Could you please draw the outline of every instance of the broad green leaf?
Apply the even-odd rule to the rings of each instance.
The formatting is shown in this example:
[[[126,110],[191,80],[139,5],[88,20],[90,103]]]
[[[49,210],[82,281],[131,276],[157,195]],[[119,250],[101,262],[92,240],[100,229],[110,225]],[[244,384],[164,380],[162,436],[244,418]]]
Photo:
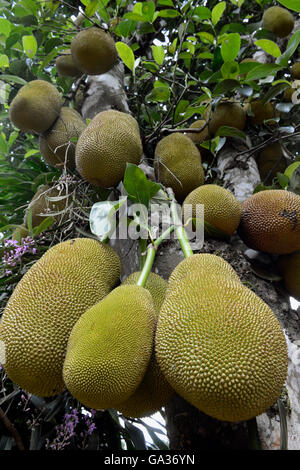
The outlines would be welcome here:
[[[25,159],[31,156],[39,153],[39,150],[35,149],[30,149],[32,150],[27,151],[24,156]]]
[[[194,15],[199,17],[199,18],[203,20],[204,19],[210,19],[211,17],[211,12],[208,7],[200,6],[196,8],[194,12]]]
[[[279,48],[276,43],[270,40],[266,39],[262,39],[255,42],[253,43],[258,47],[259,47],[269,54],[277,58],[281,56],[281,52]]]
[[[23,85],[27,84],[27,81],[17,76],[13,75],[10,75],[5,74],[1,75],[1,80],[4,81],[15,83],[17,83]]]
[[[119,55],[122,60],[128,68],[132,71],[134,70],[134,62],[135,60],[134,55],[132,50],[128,45],[123,42],[116,42],[116,47]]]
[[[158,0],[158,5],[165,6],[171,6],[173,7],[174,5],[172,0]]]
[[[218,130],[216,134],[216,136],[231,137],[236,137],[241,139],[242,140],[246,141],[246,134],[240,130],[236,128],[228,126],[221,126]]]
[[[120,35],[126,38],[127,37],[136,29],[136,22],[129,19],[123,19],[119,24],[116,29],[116,31],[120,32]]]
[[[182,15],[176,10],[172,9],[165,9],[167,10],[162,10],[159,12],[159,16],[163,18],[174,18]]]
[[[110,18],[108,13],[105,7],[107,4],[107,2],[102,0],[98,0],[98,12],[102,19],[107,23],[109,23]]]
[[[153,22],[153,18],[155,11],[155,3],[152,1],[146,1],[148,2],[143,2],[142,9],[143,14],[146,19],[151,23]]]
[[[189,105],[191,103],[187,100],[180,100],[177,106],[176,107],[174,115],[174,123],[176,123],[180,122],[183,118],[182,116],[185,111]]]
[[[3,35],[7,37],[10,35],[12,25],[11,25],[10,21],[4,18],[0,18],[0,35]]]
[[[211,44],[214,44],[215,40],[214,36],[210,33],[203,31],[204,32],[197,33],[197,34],[202,42],[207,42]]]
[[[9,66],[9,60],[8,56],[4,54],[0,54],[0,68],[8,68]]]
[[[213,25],[216,25],[220,19],[224,12],[226,7],[226,3],[227,2],[223,1],[221,2],[220,2],[216,5],[214,7],[211,14],[212,20]]]
[[[165,56],[164,50],[162,46],[153,46],[155,45],[151,46],[152,52],[154,59],[158,65],[162,65],[164,60]]]
[[[226,79],[234,79],[238,76],[239,72],[239,64],[236,62],[226,62],[222,65],[221,70],[222,76]]]
[[[297,162],[294,162],[285,169],[284,175],[285,175],[290,179],[293,173],[300,165],[300,161],[295,161]]]
[[[249,71],[246,77],[246,81],[258,80],[259,79],[267,77],[269,75],[274,75],[280,70],[284,67],[274,64],[261,64]]]
[[[222,43],[221,48],[221,54],[224,61],[225,62],[234,61],[238,54],[240,50],[241,41],[240,36],[238,33],[232,33],[227,35],[227,36]]]
[[[127,163],[126,169],[123,182],[126,191],[129,199],[135,203],[139,203],[147,207],[149,206],[149,203],[152,197],[160,190],[160,186],[148,179],[142,170],[138,166],[133,164]]]
[[[276,177],[281,187],[284,189],[288,186],[290,179],[288,176],[279,172],[277,172],[276,175]]]
[[[300,12],[300,5],[299,0],[278,0],[278,2],[287,8],[297,12]]]
[[[161,103],[168,101],[170,97],[170,89],[164,86],[165,87],[154,87],[152,91],[146,97],[146,101],[151,102],[163,102]]]
[[[29,36],[23,36],[22,38],[22,42],[24,50],[26,54],[29,58],[33,58],[35,55],[37,51],[37,47],[38,47],[36,39],[33,35]]]
[[[275,62],[282,66],[287,66],[290,58],[294,53],[298,47],[298,46],[300,42],[300,29],[294,33],[289,41],[285,51]]]
[[[90,0],[87,4],[85,10],[85,14],[90,17],[92,17],[95,13],[98,7],[98,0]]]

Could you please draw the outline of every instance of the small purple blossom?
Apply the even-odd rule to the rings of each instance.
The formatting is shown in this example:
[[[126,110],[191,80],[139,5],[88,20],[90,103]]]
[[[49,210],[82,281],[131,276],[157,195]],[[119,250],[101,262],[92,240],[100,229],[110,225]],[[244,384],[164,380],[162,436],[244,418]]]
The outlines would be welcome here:
[[[37,242],[28,236],[26,238],[22,238],[19,245],[18,240],[4,239],[1,244],[4,251],[2,258],[2,262],[6,268],[4,273],[7,277],[12,274],[12,270],[8,269],[14,267],[18,264],[21,264],[23,256],[33,254],[34,256],[37,252],[36,243]]]

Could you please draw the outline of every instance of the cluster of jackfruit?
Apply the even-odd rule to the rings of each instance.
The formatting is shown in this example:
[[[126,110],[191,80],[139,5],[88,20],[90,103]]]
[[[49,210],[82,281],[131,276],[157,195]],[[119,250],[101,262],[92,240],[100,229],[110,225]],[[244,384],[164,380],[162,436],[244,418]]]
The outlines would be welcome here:
[[[300,251],[300,196],[290,191],[284,190],[265,190],[255,194],[242,203],[242,208],[241,221],[238,230],[240,236],[247,246],[256,250],[272,254],[279,255],[279,263],[283,276],[286,288],[291,295],[299,299],[299,283],[300,269],[298,252]]]
[[[249,419],[267,410],[276,400],[286,379],[288,362],[287,347],[283,330],[271,309],[253,292],[242,284],[234,270],[220,257],[207,254],[198,254],[184,260],[175,269],[169,279],[167,294],[160,310],[155,338],[156,358],[166,379],[177,393],[204,413],[220,420],[235,422]]]

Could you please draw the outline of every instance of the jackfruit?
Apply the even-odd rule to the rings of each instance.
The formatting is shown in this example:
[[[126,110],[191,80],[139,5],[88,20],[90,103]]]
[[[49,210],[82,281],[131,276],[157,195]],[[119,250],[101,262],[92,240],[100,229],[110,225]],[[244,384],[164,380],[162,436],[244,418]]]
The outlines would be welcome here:
[[[209,132],[213,135],[215,135],[221,126],[228,126],[236,128],[240,130],[244,130],[246,123],[246,113],[244,108],[238,103],[228,101],[224,102],[220,102],[217,106],[215,110],[212,114],[208,126]]]
[[[44,221],[46,217],[53,217],[56,222],[60,224],[66,220],[67,216],[66,210],[68,207],[70,201],[70,197],[66,193],[64,186],[58,184],[58,185],[51,187],[47,185],[41,185],[26,209],[24,217],[24,224],[27,229],[28,227],[28,213],[31,208],[32,227],[35,227],[39,225]],[[58,198],[55,200],[51,200],[51,198]]]
[[[176,282],[168,292],[160,312],[155,339],[157,361],[170,384],[179,395],[203,412],[216,419],[233,422],[248,420],[267,410],[278,398],[287,375],[288,358],[285,337],[280,324],[271,310],[255,293],[230,277],[216,275],[212,272],[198,273],[193,271],[180,282]]]
[[[283,101],[287,102],[291,102],[292,100],[292,96],[297,90],[297,89],[291,86],[284,90],[283,97]]]
[[[9,110],[9,116],[12,123],[18,128],[26,132],[34,132],[39,134],[45,132],[52,126],[59,115],[62,105],[61,95],[55,87],[49,82],[42,80],[33,80],[22,87],[12,101]]]
[[[118,406],[118,410],[124,415],[128,417],[141,417],[148,416],[161,409],[161,407],[167,403],[174,393],[174,391],[170,386],[162,373],[156,360],[153,346],[152,353],[148,367],[142,381],[136,390],[127,400]],[[167,282],[157,274],[151,272],[147,280],[145,287],[150,293],[153,299],[156,316],[156,323],[158,318],[159,312],[165,296],[167,288]],[[127,277],[122,285],[132,284],[136,284],[140,276],[140,272],[136,272]]]
[[[192,205],[192,210],[191,217],[196,218],[196,208],[198,204],[204,204],[204,221],[209,223],[214,228],[220,230],[230,236],[234,233],[238,226],[240,221],[241,211],[241,207],[239,202],[233,194],[228,190],[218,185],[212,184],[206,184],[195,189],[187,196],[183,203],[182,208],[184,220],[187,220],[188,216],[188,205]]]
[[[177,201],[181,202],[195,188],[203,184],[204,180],[204,173],[202,165],[201,154],[191,139],[184,135],[179,133],[173,133],[161,139],[158,143],[155,150],[154,166],[156,177],[165,187],[171,187],[175,194]]]
[[[41,396],[52,396],[61,392],[65,387],[62,376],[63,364],[66,352],[67,342],[71,331],[78,318],[89,308],[108,294],[114,286],[118,283],[120,275],[120,259],[116,252],[110,247],[95,240],[87,238],[78,238],[59,243],[48,250],[26,273],[18,284],[8,302],[3,314],[1,325],[0,340],[4,342],[5,348],[0,359],[10,379],[30,393]]]
[[[74,109],[67,107],[62,107],[59,117],[54,126],[50,130],[39,137],[39,149],[44,160],[50,165],[57,168],[63,169],[65,164],[67,169],[71,170],[75,169],[75,148],[76,144],[72,140],[79,138],[80,134],[84,131],[86,125],[80,114]]]
[[[76,67],[83,72],[90,75],[96,75],[106,73],[115,65],[118,56],[114,41],[109,33],[105,32],[99,28],[95,27],[92,27],[81,31],[75,36],[71,43],[71,52]]]
[[[83,74],[82,73],[75,65],[71,54],[71,50],[70,49],[66,49],[66,50],[61,51],[59,56],[57,57],[56,62],[56,70],[58,74],[62,76],[77,77]]]
[[[137,121],[133,117],[128,114],[112,110],[101,112],[95,116],[80,136],[77,143],[75,152],[76,158],[76,167],[83,179],[89,182],[93,185],[108,188],[117,185],[123,178],[126,168],[127,163],[139,164],[143,150]]]
[[[63,373],[66,386],[73,396],[85,405],[97,409],[117,408],[118,404],[129,398],[135,391],[142,380],[150,359],[153,341],[155,321],[155,312],[152,298],[148,290],[136,285],[121,285],[108,294],[104,299],[86,311],[75,324],[70,335],[64,364]]]
[[[300,196],[292,192],[284,190],[265,190],[254,194],[248,199],[242,203],[242,208],[241,221],[238,230],[240,236],[246,245],[253,249],[269,253],[278,254],[288,254],[300,250]]]
[[[296,79],[300,79],[300,61],[295,63],[294,62],[293,67],[292,65],[290,72],[291,70],[291,75]]]
[[[292,31],[294,27],[294,18],[292,14],[288,10],[278,6],[273,6],[264,11],[262,19],[262,27],[267,30],[272,32],[276,36],[280,38],[288,36]]]
[[[279,266],[280,270],[283,275],[283,278],[286,289],[292,297],[293,297],[300,302],[300,252],[296,252],[288,255],[284,255],[279,257]]]
[[[259,155],[256,160],[260,176],[262,182],[266,185],[272,184],[272,179],[276,176],[277,172],[283,173],[287,165],[285,160],[281,146],[278,142],[265,147]]]
[[[253,116],[249,116],[250,122],[254,125],[261,125],[266,120],[271,120],[267,123],[270,124],[274,124],[272,123],[276,122],[271,119],[274,118],[278,116],[278,114],[275,109],[274,104],[270,102],[264,103],[263,104],[261,100],[256,100],[251,102],[251,111],[254,115]]]
[[[169,278],[168,283],[167,294],[177,282],[182,282],[189,274],[193,272],[203,275],[201,276],[212,275],[219,275],[223,277],[230,278],[232,281],[241,282],[236,272],[229,263],[225,261],[222,257],[213,254],[205,253],[199,253],[182,260],[172,272]]]
[[[197,145],[201,144],[204,140],[209,140],[210,136],[207,124],[205,127],[206,121],[204,120],[197,120],[190,125],[189,128],[194,129],[200,128],[199,129],[203,128],[203,126],[205,126],[203,130],[200,132],[196,133],[186,132],[187,137],[191,139],[193,143]],[[199,148],[200,152],[203,148]]]

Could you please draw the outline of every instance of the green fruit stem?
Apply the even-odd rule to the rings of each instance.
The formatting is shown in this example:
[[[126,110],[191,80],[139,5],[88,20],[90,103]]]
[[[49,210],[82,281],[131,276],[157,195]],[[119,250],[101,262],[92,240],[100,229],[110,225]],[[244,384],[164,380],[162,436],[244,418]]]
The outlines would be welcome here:
[[[169,198],[170,196],[171,203],[170,208],[171,212],[171,216],[175,227],[175,232],[181,246],[185,258],[192,256],[193,254],[190,244],[185,231],[184,227],[183,227],[177,211],[177,207],[178,205],[175,199],[174,193],[172,189],[168,187],[167,191]]]
[[[168,229],[164,231],[160,237],[148,247],[147,252],[146,259],[145,259],[141,273],[137,283],[138,286],[144,287],[147,281],[149,275],[151,271],[157,250],[158,247],[162,242],[165,239],[174,231],[174,225],[173,225],[168,228]]]

